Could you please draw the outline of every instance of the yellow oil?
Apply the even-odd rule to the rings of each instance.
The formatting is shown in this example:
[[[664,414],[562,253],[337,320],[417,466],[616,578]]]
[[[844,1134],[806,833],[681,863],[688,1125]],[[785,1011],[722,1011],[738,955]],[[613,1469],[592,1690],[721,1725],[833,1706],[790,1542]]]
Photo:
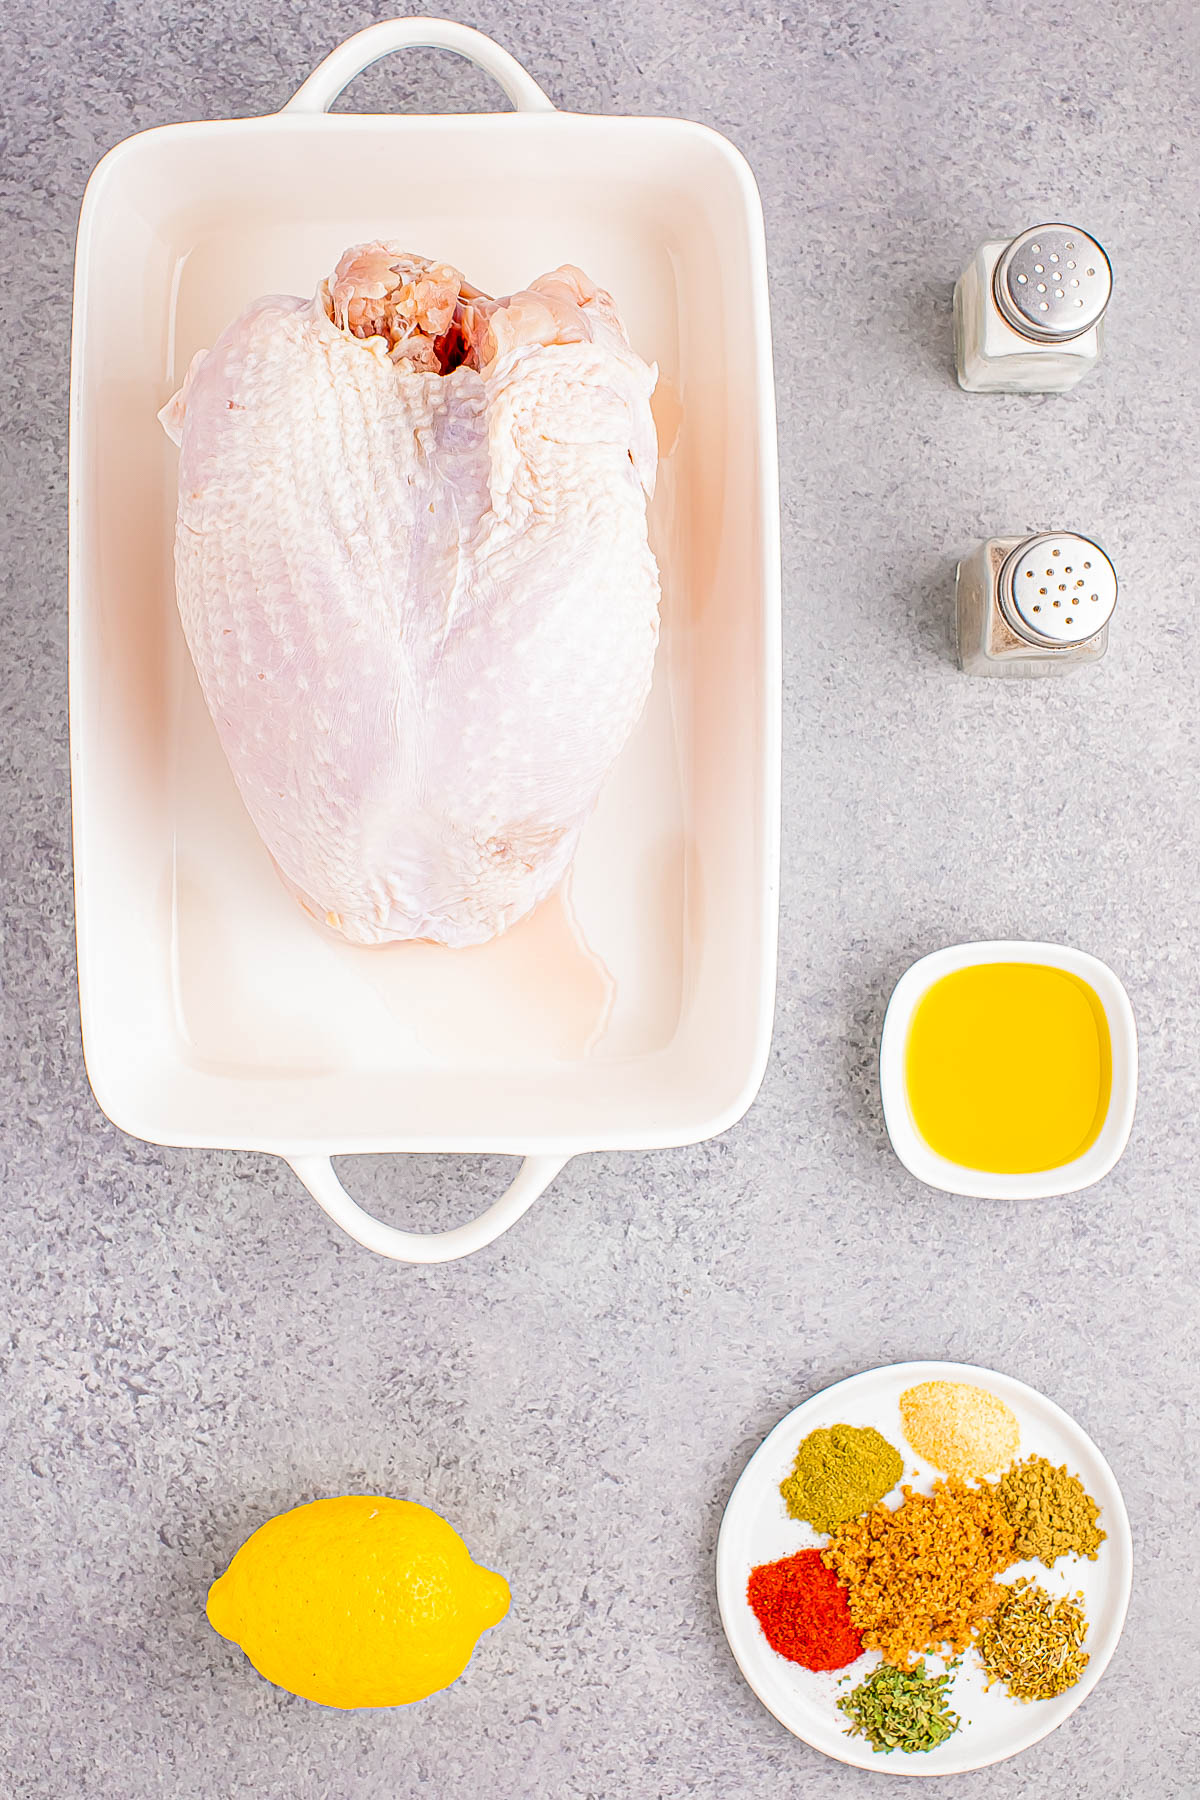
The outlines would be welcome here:
[[[906,1081],[915,1125],[935,1152],[966,1167],[996,1173],[1028,1173],[1058,1168],[1083,1154],[1097,1138],[1108,1109],[1111,1087],[1111,1042],[1103,1005],[1089,984],[1065,971],[1041,963],[982,963],[944,976],[929,989],[915,1010],[906,1051]]]

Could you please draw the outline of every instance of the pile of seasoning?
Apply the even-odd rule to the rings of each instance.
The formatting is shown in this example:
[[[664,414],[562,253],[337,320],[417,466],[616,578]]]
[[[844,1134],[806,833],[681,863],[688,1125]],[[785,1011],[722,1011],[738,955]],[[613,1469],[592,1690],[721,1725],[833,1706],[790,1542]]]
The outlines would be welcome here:
[[[1057,1467],[1041,1456],[1030,1456],[1009,1469],[996,1484],[997,1498],[1016,1535],[1014,1560],[1038,1559],[1048,1568],[1062,1555],[1073,1554],[1095,1560],[1106,1534],[1098,1525],[1099,1508],[1076,1476],[1069,1474],[1065,1465]]]
[[[1053,1598],[1038,1585],[1023,1577],[1009,1587],[1002,1602],[980,1632],[977,1649],[990,1686],[1000,1680],[1014,1698],[1024,1702],[1055,1697],[1074,1685],[1091,1658],[1082,1647],[1088,1626],[1081,1606],[1082,1596]]]
[[[839,1698],[837,1705],[851,1719],[846,1735],[866,1737],[875,1752],[897,1749],[907,1752],[930,1751],[956,1732],[961,1718],[949,1707],[946,1692],[955,1663],[948,1665],[947,1672],[938,1677],[927,1676],[923,1660],[910,1670],[882,1664],[850,1693]]]
[[[970,1481],[1008,1466],[1019,1445],[1019,1426],[1013,1411],[996,1396],[974,1385],[936,1380],[919,1384],[902,1393],[899,1404],[905,1435],[915,1452],[943,1473]]]
[[[899,1481],[903,1472],[902,1458],[877,1430],[841,1423],[812,1430],[799,1446],[792,1470],[779,1487],[790,1517],[810,1523],[818,1533],[829,1533],[846,1520],[854,1518],[886,1495]]]
[[[846,1590],[824,1563],[820,1550],[806,1549],[774,1562],[757,1566],[750,1573],[746,1597],[770,1646],[780,1655],[815,1672],[845,1668],[862,1654],[863,1644],[850,1619]]]
[[[845,1669],[867,1649],[880,1651],[885,1661],[836,1703],[849,1720],[846,1734],[865,1737],[875,1751],[929,1752],[961,1725],[946,1695],[963,1650],[974,1644],[990,1686],[999,1681],[1016,1701],[1052,1698],[1073,1686],[1088,1663],[1082,1595],[1055,1598],[1025,1577],[1005,1586],[995,1578],[1018,1561],[1037,1557],[1048,1567],[1066,1553],[1095,1559],[1104,1537],[1097,1504],[1076,1476],[1035,1454],[1014,1463],[1020,1435],[1016,1416],[998,1396],[969,1384],[931,1380],[906,1390],[899,1402],[905,1435],[916,1453],[947,1476],[924,1495],[905,1485],[895,1508],[884,1501],[903,1475],[903,1458],[877,1430],[842,1423],[809,1432],[779,1488],[789,1515],[828,1536],[830,1542],[752,1569],[746,1597],[770,1646],[782,1657],[812,1671]],[[940,1677],[926,1673],[925,1654],[953,1655]]]
[[[999,1605],[1005,1592],[993,1578],[1013,1561],[1014,1531],[997,1504],[994,1489],[952,1481],[936,1484],[929,1496],[904,1487],[902,1504],[895,1510],[879,1503],[863,1517],[839,1527],[823,1556],[826,1563],[849,1588],[849,1614],[866,1647],[880,1650],[888,1662],[904,1669],[921,1652],[947,1646],[955,1652],[966,1648],[980,1623]]]

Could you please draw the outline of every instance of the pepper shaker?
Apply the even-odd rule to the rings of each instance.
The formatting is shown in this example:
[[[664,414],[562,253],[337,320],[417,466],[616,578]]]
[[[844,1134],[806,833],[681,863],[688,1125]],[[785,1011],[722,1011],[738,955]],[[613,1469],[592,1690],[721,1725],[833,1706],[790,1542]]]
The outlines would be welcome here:
[[[1062,222],[1032,227],[1011,240],[990,240],[982,245],[957,282],[954,293],[956,362],[960,386],[972,392],[1059,393],[1073,387],[1100,359],[1104,315],[1112,290],[1112,269],[1103,247],[1085,232]]]
[[[1060,673],[1101,659],[1108,646],[1108,624],[1117,600],[1117,576],[1105,551],[1088,539],[1067,531],[1028,536],[992,538],[978,546],[958,564],[956,598],[959,665],[969,674],[993,676],[1036,676]]]

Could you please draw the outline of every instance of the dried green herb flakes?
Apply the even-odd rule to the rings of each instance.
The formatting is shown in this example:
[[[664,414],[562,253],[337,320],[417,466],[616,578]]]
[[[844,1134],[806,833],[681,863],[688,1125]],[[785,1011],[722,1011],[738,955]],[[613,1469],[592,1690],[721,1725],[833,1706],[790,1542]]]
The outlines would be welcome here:
[[[908,1752],[930,1751],[945,1741],[960,1727],[961,1719],[949,1706],[946,1693],[958,1660],[948,1663],[945,1674],[935,1677],[926,1674],[923,1659],[910,1669],[901,1669],[885,1663],[836,1704],[851,1719],[845,1735],[866,1737],[875,1752],[884,1752],[896,1749]]]

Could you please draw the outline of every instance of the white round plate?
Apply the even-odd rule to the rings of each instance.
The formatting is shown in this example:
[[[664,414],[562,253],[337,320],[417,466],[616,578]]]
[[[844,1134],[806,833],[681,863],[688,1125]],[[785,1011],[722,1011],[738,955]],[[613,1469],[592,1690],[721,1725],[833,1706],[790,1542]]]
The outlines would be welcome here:
[[[717,1546],[717,1592],[723,1626],[735,1659],[752,1689],[782,1724],[813,1747],[842,1762],[888,1774],[935,1776],[968,1772],[1004,1759],[1029,1747],[1060,1725],[1096,1686],[1114,1651],[1124,1622],[1132,1580],[1132,1546],[1127,1514],[1115,1477],[1094,1442],[1058,1406],[1020,1381],[966,1364],[911,1361],[865,1372],[828,1387],[793,1410],[772,1430],[746,1466],[726,1506]],[[874,1752],[865,1738],[845,1735],[847,1720],[835,1704],[882,1660],[869,1651],[845,1671],[813,1674],[777,1655],[768,1645],[745,1597],[752,1567],[828,1541],[787,1515],[778,1485],[790,1471],[799,1442],[814,1428],[839,1423],[876,1427],[904,1458],[902,1482],[927,1492],[939,1473],[912,1453],[901,1427],[898,1398],[908,1386],[935,1379],[975,1383],[1010,1405],[1021,1427],[1017,1458],[1037,1453],[1075,1473],[1100,1507],[1100,1524],[1107,1534],[1096,1561],[1065,1556],[1048,1570],[1039,1562],[1018,1563],[999,1577],[1005,1583],[1029,1574],[1053,1595],[1082,1591],[1089,1628],[1085,1645],[1091,1658],[1076,1686],[1054,1699],[1024,1704],[1011,1699],[999,1684],[986,1693],[976,1652],[967,1650],[947,1696],[963,1723],[947,1741],[930,1752]],[[941,1661],[929,1656],[926,1668],[940,1673]],[[887,1498],[894,1507],[900,1500],[899,1485]]]

